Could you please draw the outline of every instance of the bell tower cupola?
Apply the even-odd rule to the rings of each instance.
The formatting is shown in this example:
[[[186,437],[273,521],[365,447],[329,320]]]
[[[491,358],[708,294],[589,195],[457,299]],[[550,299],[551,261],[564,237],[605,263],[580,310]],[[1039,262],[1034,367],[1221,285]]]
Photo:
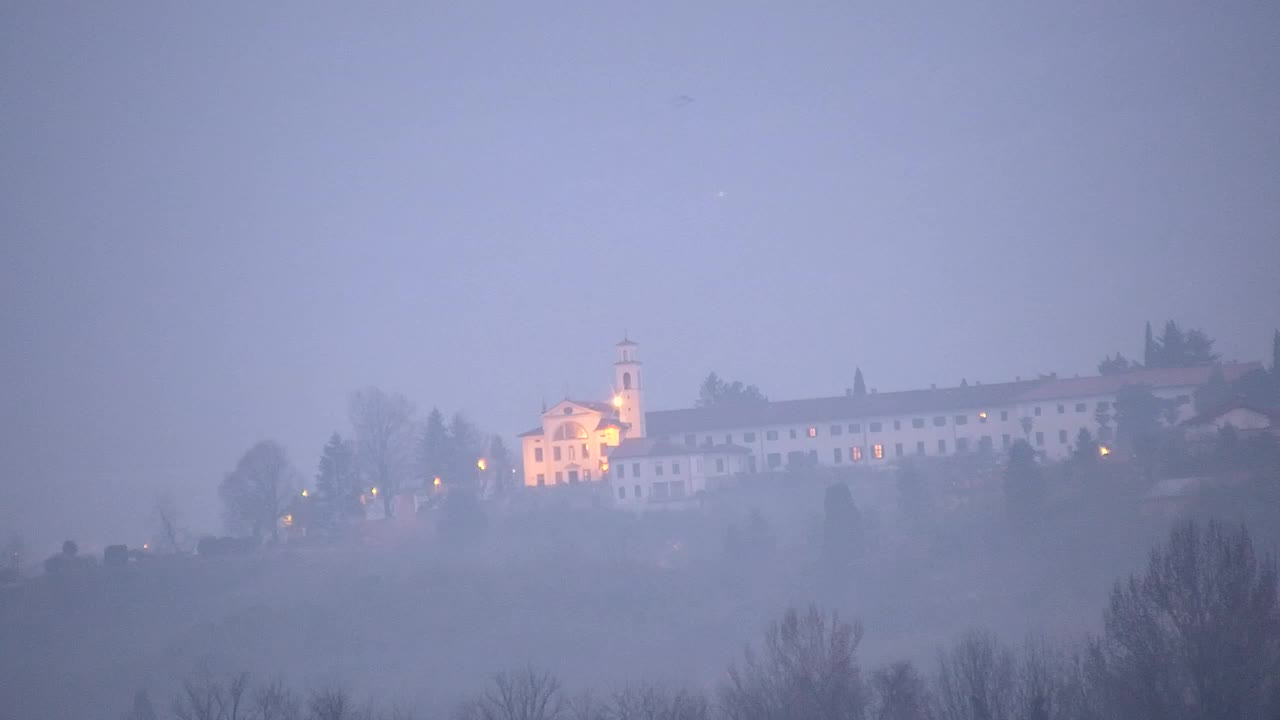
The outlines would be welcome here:
[[[615,396],[612,402],[619,412],[619,419],[628,425],[624,435],[628,438],[645,438],[645,423],[641,371],[641,364],[637,356],[638,344],[625,338],[616,345],[617,357],[615,364]]]

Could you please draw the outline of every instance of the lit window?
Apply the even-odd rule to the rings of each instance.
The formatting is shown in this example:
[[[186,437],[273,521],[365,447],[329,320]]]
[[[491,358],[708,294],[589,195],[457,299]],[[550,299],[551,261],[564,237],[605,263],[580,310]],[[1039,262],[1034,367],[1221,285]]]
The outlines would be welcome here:
[[[884,459],[884,448],[882,444],[877,443],[873,445],[873,457],[878,460]]]
[[[978,417],[980,422],[985,424],[988,418],[988,414],[985,410],[978,413]]]
[[[851,461],[856,462],[861,461],[863,456],[863,452],[861,446],[855,446],[850,449],[850,457]]]
[[[814,426],[810,426],[807,430],[807,436],[810,438],[816,438],[818,434],[817,428]]]
[[[589,450],[589,445],[586,443],[582,443],[582,455],[583,459],[590,459]]]

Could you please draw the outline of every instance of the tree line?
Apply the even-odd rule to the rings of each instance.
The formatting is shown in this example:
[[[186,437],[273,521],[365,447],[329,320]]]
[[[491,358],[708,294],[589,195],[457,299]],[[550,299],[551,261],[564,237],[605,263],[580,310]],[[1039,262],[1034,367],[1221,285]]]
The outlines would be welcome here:
[[[306,522],[310,531],[335,532],[364,513],[363,502],[379,502],[386,518],[397,513],[395,498],[405,491],[421,489],[485,495],[510,484],[514,463],[501,435],[486,435],[464,413],[456,412],[448,418],[434,406],[422,421],[418,420],[415,406],[406,396],[370,387],[353,392],[348,402],[349,436],[334,431],[324,446],[314,478],[314,488],[308,488],[282,445],[272,440],[262,440],[244,452],[233,469],[222,478],[219,488],[227,530],[234,534],[277,540],[282,516]]]
[[[640,685],[608,693],[572,693],[552,674],[529,666],[493,676],[485,688],[464,699],[451,716],[456,720],[709,720],[1243,720],[1280,718],[1280,605],[1275,556],[1258,553],[1246,528],[1186,521],[1173,528],[1166,542],[1152,549],[1145,571],[1115,582],[1102,615],[1101,632],[1064,644],[1036,635],[1012,646],[986,630],[971,630],[939,650],[931,668],[922,669],[908,659],[891,662],[867,672],[858,659],[864,625],[816,608],[789,609],[732,663],[713,690]],[[277,682],[254,685],[245,674],[220,679],[208,675],[187,682],[170,702],[168,711],[157,709],[145,692],[138,692],[126,720],[331,720],[412,717],[410,710],[384,711],[356,703],[350,693],[330,686],[299,694]]]

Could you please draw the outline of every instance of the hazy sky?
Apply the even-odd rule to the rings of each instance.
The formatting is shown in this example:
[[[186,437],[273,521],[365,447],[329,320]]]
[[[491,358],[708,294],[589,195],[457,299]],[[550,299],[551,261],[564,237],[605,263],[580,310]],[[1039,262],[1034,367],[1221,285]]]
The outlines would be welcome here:
[[[197,528],[217,527],[217,481],[254,440],[278,438],[308,478],[327,434],[344,427],[347,393],[372,383],[512,434],[535,423],[541,397],[606,395],[614,344],[626,329],[642,345],[651,410],[688,405],[707,370],[755,383],[774,398],[834,394],[851,384],[855,363],[879,390],[1056,372],[1089,373],[1105,351],[1139,352],[1142,322],[1173,317],[1211,332],[1226,358],[1262,359],[1280,314],[1280,3],[1112,2],[1077,3],[384,3],[5,3],[0,9],[0,403],[0,532],[22,531],[39,546],[65,538],[138,543],[155,493],[169,489]]]

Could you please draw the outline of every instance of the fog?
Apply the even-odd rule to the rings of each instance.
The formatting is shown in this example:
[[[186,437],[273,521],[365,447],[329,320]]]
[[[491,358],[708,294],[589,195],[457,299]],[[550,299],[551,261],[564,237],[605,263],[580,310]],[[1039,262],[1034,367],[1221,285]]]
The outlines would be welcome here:
[[[866,679],[882,664],[909,659],[930,679],[939,650],[976,627],[1016,645],[1030,632],[1071,648],[1103,630],[1113,581],[1139,571],[1184,520],[1246,523],[1260,558],[1276,549],[1280,360],[1280,8],[1266,3],[994,3],[949,7],[928,3],[389,4],[370,6],[284,2],[197,5],[13,3],[0,10],[0,451],[0,541],[8,543],[0,599],[0,717],[120,717],[142,689],[165,711],[184,681],[203,672],[279,679],[302,694],[340,686],[360,699],[443,717],[497,673],[533,665],[575,689],[686,688],[719,702],[728,667],[788,609],[813,606],[864,626],[857,654]],[[764,450],[727,483],[655,512],[628,506],[617,474],[568,487],[539,487],[522,436],[562,399],[607,403],[620,391],[613,345],[624,338],[641,342],[647,412],[716,406],[709,373],[777,402],[969,387],[1113,374],[1099,362],[1118,352],[1148,370],[1224,367],[1168,392],[1189,398],[1138,427],[1133,396],[1115,424],[1114,464],[1095,466],[1072,428],[1059,447],[1011,424],[983,449],[910,464],[891,440],[856,467],[849,446],[775,468]],[[320,517],[298,498],[332,500],[317,483],[333,433],[350,442],[350,476],[362,504]],[[404,414],[386,463],[373,458],[373,421],[355,409],[363,391]],[[268,502],[242,491],[265,472],[257,460],[279,461]],[[1207,339],[1202,352],[1151,354],[1182,335]],[[441,410],[449,446],[431,451],[430,411]],[[831,509],[834,486],[850,488],[852,514]],[[116,545],[135,551],[121,567],[105,561]],[[225,537],[254,537],[248,546],[197,544]],[[864,416],[812,417],[822,429]],[[1027,444],[1034,471],[1014,458],[1018,441]],[[1225,434],[1193,438],[1192,419]],[[1022,470],[1041,489],[1018,496]],[[705,429],[762,431],[783,422]]]

